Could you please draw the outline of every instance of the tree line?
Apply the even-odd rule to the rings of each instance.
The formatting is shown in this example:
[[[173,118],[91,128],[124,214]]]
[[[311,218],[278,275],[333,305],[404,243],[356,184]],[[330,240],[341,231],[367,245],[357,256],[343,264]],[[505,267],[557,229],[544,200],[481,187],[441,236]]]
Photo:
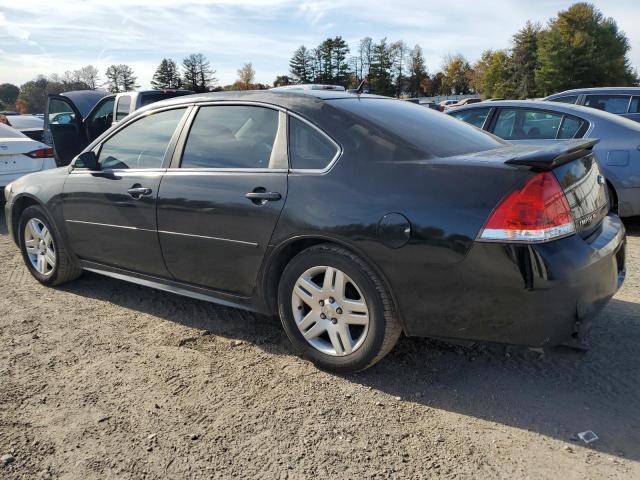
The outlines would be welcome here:
[[[429,75],[421,47],[417,45],[410,49],[403,41],[390,41],[385,37],[375,43],[369,36],[360,40],[353,55],[345,41],[339,36],[327,39],[314,48],[300,46],[293,54],[289,63],[290,76],[283,79],[292,83],[324,83],[353,88],[364,82],[368,91],[376,94],[400,97],[447,95],[477,93],[485,97],[518,98],[522,99],[548,95],[555,92],[572,88],[606,86],[629,86],[638,84],[638,74],[631,66],[627,55],[630,49],[629,41],[613,19],[606,17],[590,3],[576,3],[550,20],[546,26],[529,22],[513,36],[510,49],[485,50],[473,66],[462,54],[445,55],[440,71]]]
[[[392,42],[385,37],[375,42],[370,36],[361,39],[353,51],[341,36],[326,39],[312,49],[302,45],[294,51],[289,63],[289,72],[276,77],[272,86],[307,83],[320,83],[355,88],[363,83],[366,90],[376,94],[399,97],[450,95],[476,93],[486,98],[533,98],[572,88],[606,86],[627,86],[639,84],[638,73],[631,67],[628,55],[630,47],[627,37],[618,27],[614,19],[606,17],[590,3],[576,3],[543,25],[529,22],[513,35],[510,48],[484,51],[479,60],[472,64],[461,53],[445,55],[440,70],[429,73],[421,46],[408,47],[402,40]],[[0,84],[0,109],[15,109],[24,112],[44,112],[47,94],[72,90],[104,88],[113,93],[140,88],[132,67],[125,64],[114,64],[106,68],[102,82],[97,68],[91,65],[47,77],[41,75],[19,87],[11,84]],[[152,88],[182,88],[198,92],[229,90],[263,89],[271,86],[255,82],[255,71],[251,63],[245,63],[237,72],[237,80],[229,85],[219,86],[211,63],[202,53],[193,53],[184,58],[180,64],[169,58],[163,58],[155,71],[151,84]]]

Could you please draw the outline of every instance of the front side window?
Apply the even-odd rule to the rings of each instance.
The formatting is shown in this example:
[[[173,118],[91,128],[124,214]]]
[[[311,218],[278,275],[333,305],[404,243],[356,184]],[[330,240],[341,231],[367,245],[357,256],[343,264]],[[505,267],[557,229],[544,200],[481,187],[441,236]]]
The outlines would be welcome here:
[[[112,123],[113,117],[114,98],[110,98],[102,102],[96,111],[88,118],[88,126],[91,139],[95,139],[110,127]]]
[[[49,101],[48,113],[49,125],[63,125],[72,124],[75,120],[75,114],[72,108],[66,101],[56,98],[51,98]]]
[[[279,111],[263,107],[235,105],[237,106],[206,106],[200,108],[193,122],[185,145],[180,168],[252,168],[275,168],[279,166],[279,154],[274,147],[279,125]]]
[[[567,96],[559,97],[551,99],[549,100],[551,101],[563,103],[574,104],[576,103],[579,97],[578,95],[570,95],[572,96]]]
[[[320,170],[326,168],[338,152],[338,147],[322,133],[297,118],[289,116],[289,156],[292,169],[309,169]]]
[[[629,112],[627,113],[640,113],[640,97],[636,96],[634,97],[633,97],[629,108]]]
[[[505,108],[500,110],[494,130],[494,134],[504,139],[509,140],[548,139],[556,139],[562,119],[562,114],[552,113],[540,110],[520,109],[513,109]]]
[[[587,95],[585,102],[585,106],[616,114],[622,114],[627,113],[627,111],[631,97],[628,95]]]
[[[159,112],[146,116],[128,125],[103,143],[99,155],[99,162],[103,170],[122,169],[161,168],[167,148],[176,128],[186,109],[181,108]]]
[[[451,116],[466,122],[479,128],[482,128],[491,109],[490,107],[486,108],[479,108],[458,112],[451,113]]]
[[[129,114],[131,102],[131,96],[126,95],[119,98],[117,102],[116,115],[116,121],[119,121],[126,117]]]

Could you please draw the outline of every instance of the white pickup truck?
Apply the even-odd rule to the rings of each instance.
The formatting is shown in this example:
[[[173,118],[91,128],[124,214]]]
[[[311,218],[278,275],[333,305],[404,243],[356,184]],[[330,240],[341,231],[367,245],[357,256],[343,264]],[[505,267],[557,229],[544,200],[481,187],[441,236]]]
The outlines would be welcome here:
[[[193,94],[190,90],[167,89],[159,89],[111,94],[107,92],[95,90],[86,90],[72,91],[59,94],[49,94],[44,119],[44,142],[54,147],[56,161],[59,166],[66,165],[92,141],[113,125],[117,123],[134,111],[152,103],[174,97]]]

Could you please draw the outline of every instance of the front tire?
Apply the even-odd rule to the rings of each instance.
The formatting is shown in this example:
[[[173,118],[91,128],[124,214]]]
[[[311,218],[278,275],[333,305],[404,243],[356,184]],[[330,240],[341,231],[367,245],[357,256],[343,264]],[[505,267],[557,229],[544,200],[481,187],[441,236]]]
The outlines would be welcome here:
[[[55,227],[41,207],[37,206],[30,206],[23,211],[19,221],[18,229],[20,250],[26,265],[32,276],[45,285],[51,286],[58,285],[77,278],[82,271],[73,257],[66,249]]]
[[[402,328],[394,310],[390,296],[377,274],[359,257],[344,248],[330,244],[321,244],[305,250],[292,259],[284,270],[278,289],[278,299],[279,313],[284,329],[295,348],[319,368],[336,373],[347,374],[364,370],[382,359],[393,347],[401,334]]]

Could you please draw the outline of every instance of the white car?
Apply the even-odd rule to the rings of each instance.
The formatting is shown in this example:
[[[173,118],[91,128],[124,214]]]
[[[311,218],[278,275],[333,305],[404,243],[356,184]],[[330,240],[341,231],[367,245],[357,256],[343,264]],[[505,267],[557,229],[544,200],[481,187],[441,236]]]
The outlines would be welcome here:
[[[17,130],[4,124],[0,124],[0,192],[7,185],[16,179],[27,174],[57,167],[54,156],[53,148],[39,141],[33,140]]]
[[[0,115],[0,122],[13,128],[21,132],[30,138],[37,141],[42,141],[44,120],[42,118],[35,115],[22,114],[20,115]]]

